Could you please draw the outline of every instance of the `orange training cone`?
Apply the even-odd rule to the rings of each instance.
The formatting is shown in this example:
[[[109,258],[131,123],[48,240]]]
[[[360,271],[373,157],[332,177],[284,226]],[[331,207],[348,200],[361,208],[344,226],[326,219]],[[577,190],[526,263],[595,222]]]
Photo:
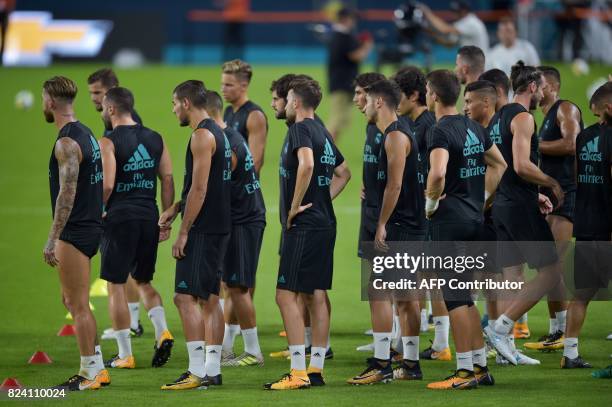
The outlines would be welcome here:
[[[7,391],[10,389],[20,389],[23,387],[21,383],[15,378],[6,378],[0,385],[0,391]]]
[[[68,324],[66,324],[61,328],[57,334],[57,336],[74,336],[75,334],[75,330],[74,325]]]
[[[32,356],[28,362],[30,364],[48,364],[53,363],[51,359],[46,353],[41,351],[36,351]]]

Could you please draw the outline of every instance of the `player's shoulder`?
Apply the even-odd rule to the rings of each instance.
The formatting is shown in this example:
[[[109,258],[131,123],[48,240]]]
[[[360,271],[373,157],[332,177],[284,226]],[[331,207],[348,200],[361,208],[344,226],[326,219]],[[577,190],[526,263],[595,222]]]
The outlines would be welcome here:
[[[500,116],[510,122],[514,120],[518,115],[521,120],[529,120],[534,121],[533,117],[530,113],[522,104],[518,103],[510,103],[500,108]]]
[[[249,114],[253,112],[258,111],[264,113],[262,107],[257,104],[251,100],[249,100],[245,103],[244,107],[245,109]]]
[[[145,126],[139,123],[138,122],[136,126],[134,126],[134,127],[143,133],[145,137],[154,139],[158,141],[163,141],[163,138],[161,134],[155,130]]]
[[[578,134],[577,138],[578,140],[591,138],[593,136],[601,132],[602,126],[600,123],[595,123],[585,128]],[[609,125],[607,129],[611,129]]]

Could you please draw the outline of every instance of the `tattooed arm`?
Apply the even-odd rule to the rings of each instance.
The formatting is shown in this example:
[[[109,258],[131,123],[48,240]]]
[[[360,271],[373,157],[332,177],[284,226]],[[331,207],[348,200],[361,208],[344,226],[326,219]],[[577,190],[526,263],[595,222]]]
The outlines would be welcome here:
[[[72,210],[75,198],[81,158],[81,152],[77,143],[70,138],[64,137],[57,141],[55,147],[55,156],[58,162],[60,189],[56,200],[55,211],[53,221],[46,245],[44,249],[44,258],[46,263],[53,267],[59,263],[55,255],[55,246],[58,239],[68,220]]]

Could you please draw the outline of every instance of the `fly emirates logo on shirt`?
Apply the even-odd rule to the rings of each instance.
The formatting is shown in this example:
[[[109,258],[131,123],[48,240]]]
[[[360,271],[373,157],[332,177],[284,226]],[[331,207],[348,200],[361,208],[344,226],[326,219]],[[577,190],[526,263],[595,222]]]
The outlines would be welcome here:
[[[602,161],[602,154],[599,150],[599,136],[586,143],[581,150],[579,157],[580,161],[585,162],[583,173],[578,173],[578,182],[584,184],[604,184],[604,176],[596,174],[595,166]]]
[[[468,178],[485,174],[486,168],[484,165],[478,165],[478,161],[476,158],[472,158],[473,155],[482,154],[484,151],[484,147],[482,143],[472,130],[468,129],[466,140],[464,144],[463,154],[466,160],[466,166],[460,168],[460,178]]]

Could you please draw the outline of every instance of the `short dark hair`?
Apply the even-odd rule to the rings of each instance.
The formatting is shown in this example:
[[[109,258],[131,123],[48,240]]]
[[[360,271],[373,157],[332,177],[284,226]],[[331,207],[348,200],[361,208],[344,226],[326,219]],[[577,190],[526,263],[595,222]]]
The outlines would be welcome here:
[[[221,97],[218,92],[212,90],[206,91],[206,99],[205,108],[210,115],[216,115],[221,113],[223,109],[223,102]]]
[[[514,93],[520,93],[526,90],[530,83],[535,82],[537,86],[540,86],[542,83],[541,73],[535,67],[526,65],[521,59],[516,64],[512,66],[510,78],[512,86]]]
[[[122,87],[113,87],[107,91],[105,96],[106,100],[114,106],[119,112],[124,113],[129,113],[133,111],[134,105],[134,98],[132,92],[126,88]]]
[[[426,104],[426,79],[421,69],[415,66],[404,66],[392,78],[399,86],[401,91],[408,97],[412,95],[415,91],[418,92],[418,103],[423,106]]]
[[[76,83],[70,79],[66,77],[62,76],[54,76],[44,82],[43,89],[51,98],[60,100],[64,102],[71,103],[73,102],[77,94],[78,90]]]
[[[378,81],[386,79],[384,75],[380,73],[374,72],[363,73],[358,75],[355,79],[353,83],[353,87],[358,86],[365,89],[372,84]]]
[[[270,92],[275,91],[278,97],[286,100],[289,89],[289,86],[293,80],[300,79],[307,79],[312,80],[313,78],[308,75],[302,74],[294,74],[290,73],[282,76],[276,80],[272,81],[270,88]]]
[[[173,92],[178,100],[186,99],[190,101],[192,105],[198,108],[205,109],[206,107],[206,95],[207,91],[205,86],[203,82],[199,80],[188,80],[177,85]]]
[[[612,103],[612,82],[608,81],[597,89],[593,94],[589,102],[589,107],[594,105],[598,107],[605,103]]]
[[[372,84],[365,89],[368,94],[377,97],[381,97],[387,106],[395,111],[401,99],[401,91],[399,85],[394,81],[385,79],[376,82]]]
[[[460,93],[461,86],[459,80],[455,74],[451,71],[443,69],[436,70],[429,73],[426,78],[430,87],[440,99],[441,103],[445,106],[454,106],[456,103]]]
[[[99,81],[104,87],[108,89],[119,86],[119,81],[114,71],[110,68],[102,68],[89,75],[88,80],[88,84],[92,84]]]
[[[464,95],[469,92],[473,92],[477,93],[491,97],[495,104],[496,103],[497,97],[497,92],[496,88],[494,84],[488,81],[483,80],[479,80],[466,85],[464,92]]]
[[[561,77],[560,73],[557,68],[550,66],[539,66],[537,69],[548,79],[552,79],[556,82],[559,87],[561,86]]]
[[[463,46],[458,50],[457,54],[465,61],[472,71],[476,71],[481,72],[484,70],[485,62],[485,56],[483,50],[479,47],[469,45],[471,46]]]
[[[491,69],[485,72],[479,76],[478,80],[485,80],[490,82],[494,84],[496,88],[500,88],[503,90],[504,94],[508,95],[510,88],[510,81],[508,77],[504,71],[494,68],[496,69]]]
[[[289,89],[293,91],[296,96],[300,99],[305,106],[314,109],[318,107],[321,101],[322,97],[322,93],[321,88],[319,84],[316,80],[302,77],[293,80],[289,85]]]

